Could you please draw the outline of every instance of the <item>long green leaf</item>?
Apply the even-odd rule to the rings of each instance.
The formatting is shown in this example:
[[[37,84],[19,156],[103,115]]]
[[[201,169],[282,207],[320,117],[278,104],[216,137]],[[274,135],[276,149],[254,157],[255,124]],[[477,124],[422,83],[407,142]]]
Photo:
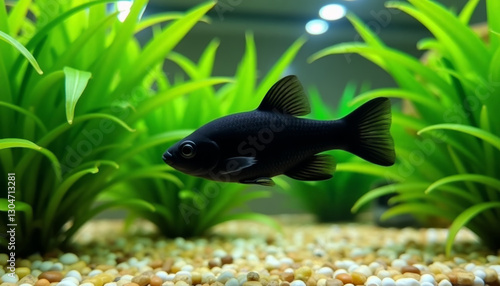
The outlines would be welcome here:
[[[66,113],[66,117],[69,124],[73,123],[74,114],[76,105],[80,97],[83,93],[91,76],[90,72],[83,71],[75,69],[68,67],[64,67],[65,79],[65,93],[66,101],[65,99]]]
[[[493,134],[476,127],[458,124],[435,124],[437,125],[432,125],[425,128],[417,132],[420,136],[423,133],[435,130],[452,130],[474,136],[485,141],[489,143],[497,149],[500,150],[500,137],[496,136]]]
[[[425,203],[404,203],[399,205],[391,207],[391,208],[382,214],[381,219],[382,221],[395,216],[403,214],[421,214],[427,216],[433,216],[445,218],[450,221],[451,221],[455,218],[454,214],[448,212],[442,209],[435,207],[429,207],[429,205]]]
[[[449,255],[451,254],[451,250],[453,246],[453,242],[457,234],[462,227],[466,226],[469,221],[479,214],[489,209],[496,208],[500,209],[500,202],[486,202],[474,205],[464,211],[454,219],[449,229],[448,235],[445,244],[446,254]]]
[[[477,174],[459,174],[457,175],[453,175],[440,179],[433,183],[426,189],[425,193],[430,193],[442,185],[457,182],[465,182],[469,181],[478,183],[486,185],[492,187],[496,189],[500,192],[500,180],[485,175]]]
[[[0,139],[0,149],[15,148],[25,148],[35,150],[45,155],[52,163],[57,179],[60,180],[62,176],[61,173],[61,166],[57,158],[52,152],[47,149],[43,148],[32,142],[28,140],[15,138],[8,138],[4,139]]]
[[[47,129],[43,122],[42,123],[41,119],[31,112],[27,110],[16,105],[11,104],[6,102],[0,101],[0,106],[4,106],[11,109],[23,114],[32,119],[40,128],[43,133],[47,133]]]
[[[40,67],[38,63],[32,54],[20,43],[15,39],[7,34],[1,31],[0,32],[0,39],[3,40],[14,47],[17,50],[26,58],[33,67],[39,74],[43,74],[43,72]]]
[[[357,163],[350,162],[346,163],[339,163],[336,168],[336,172],[353,172],[371,175],[381,177],[399,182],[405,181],[405,177],[402,176],[391,170],[386,167],[379,166],[375,166],[367,163]]]

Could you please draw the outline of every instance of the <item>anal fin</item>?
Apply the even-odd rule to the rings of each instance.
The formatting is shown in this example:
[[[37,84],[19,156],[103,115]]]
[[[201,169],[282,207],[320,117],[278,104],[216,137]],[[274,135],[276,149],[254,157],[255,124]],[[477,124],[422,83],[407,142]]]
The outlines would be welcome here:
[[[260,178],[250,179],[240,181],[240,183],[247,184],[257,184],[265,186],[274,186],[275,184],[275,183],[271,178],[267,177],[258,177]]]
[[[332,174],[336,168],[336,164],[335,160],[332,156],[328,155],[315,155],[298,164],[294,167],[286,172],[284,174],[294,179],[306,181],[313,181],[324,180],[332,178]]]

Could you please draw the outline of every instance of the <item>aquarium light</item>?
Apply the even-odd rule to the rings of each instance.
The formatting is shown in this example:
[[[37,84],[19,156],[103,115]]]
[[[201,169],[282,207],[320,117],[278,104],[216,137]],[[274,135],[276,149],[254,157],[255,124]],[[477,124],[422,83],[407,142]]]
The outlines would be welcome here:
[[[308,33],[314,35],[319,35],[324,33],[328,30],[329,26],[327,22],[323,20],[319,19],[315,19],[310,21],[306,24],[305,28]]]
[[[343,5],[337,4],[330,4],[322,7],[319,11],[319,16],[323,19],[331,21],[336,20],[343,18],[346,14],[346,9]]]
[[[117,16],[120,22],[124,22],[128,15],[130,11],[130,9],[133,3],[132,1],[119,1],[115,4],[117,5],[117,10],[121,12]]]

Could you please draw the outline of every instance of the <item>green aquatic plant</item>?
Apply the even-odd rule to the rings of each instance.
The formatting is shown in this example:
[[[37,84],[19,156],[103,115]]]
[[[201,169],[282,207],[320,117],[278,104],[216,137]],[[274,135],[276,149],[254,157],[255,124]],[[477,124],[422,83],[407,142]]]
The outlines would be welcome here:
[[[202,235],[214,225],[230,220],[241,219],[262,222],[276,229],[280,228],[276,221],[265,215],[249,211],[245,204],[251,200],[268,197],[272,190],[249,190],[249,185],[211,181],[197,177],[190,176],[174,170],[163,162],[161,155],[170,146],[207,122],[232,113],[251,110],[256,108],[269,88],[278,80],[289,65],[305,41],[302,37],[291,46],[257,84],[257,60],[256,47],[252,34],[248,33],[246,37],[246,51],[238,67],[234,80],[217,89],[210,86],[192,92],[176,99],[146,115],[142,125],[138,127],[139,136],[137,145],[122,156],[131,158],[133,165],[126,166],[137,171],[130,176],[128,171],[118,172],[113,180],[134,187],[125,190],[119,185],[105,195],[114,198],[126,197],[150,202],[156,209],[136,209],[129,214],[129,222],[140,216],[154,223],[162,234],[169,237]],[[172,52],[166,58],[181,67],[189,81],[211,77],[220,42],[215,38],[205,49],[198,62],[194,62],[181,54]],[[162,70],[157,70],[158,93],[170,90],[168,79]],[[182,75],[177,75],[174,80],[180,84],[185,81]],[[154,174],[158,174],[157,178],[151,179]]]
[[[311,59],[315,60],[328,55],[350,53],[357,53],[379,65],[394,78],[399,87],[369,91],[357,97],[351,104],[356,105],[377,96],[385,96],[402,99],[411,105],[413,112],[395,112],[393,119],[394,133],[398,163],[387,175],[393,184],[378,188],[368,193],[358,201],[352,210],[358,210],[360,206],[377,197],[387,194],[396,194],[389,202],[398,203],[385,213],[384,218],[404,213],[412,213],[428,224],[431,218],[439,218],[450,224],[446,247],[447,254],[451,252],[454,239],[458,231],[465,226],[477,234],[484,244],[493,249],[500,249],[500,228],[496,227],[500,219],[500,120],[495,113],[500,107],[500,21],[496,14],[500,7],[500,1],[487,1],[488,29],[489,39],[484,42],[468,24],[479,0],[469,0],[458,16],[434,1],[409,0],[409,2],[387,2],[386,7],[399,9],[415,18],[433,34],[434,38],[419,41],[418,48],[428,51],[426,61],[421,60],[385,45],[378,36],[352,14],[348,18],[366,43],[344,43],[327,48],[313,55]]]
[[[349,210],[361,196],[366,193],[379,177],[371,174],[349,171],[360,166],[364,166],[363,160],[353,154],[340,150],[326,152],[335,158],[337,166],[333,179],[322,181],[308,181],[286,180],[286,184],[281,185],[285,192],[290,195],[297,201],[298,205],[316,216],[317,220],[321,222],[328,222],[351,221],[355,219],[355,214]],[[309,88],[309,94],[311,105],[311,111],[310,118],[320,120],[329,120],[338,119],[343,117],[355,110],[348,104],[358,92],[356,84],[352,83],[348,83],[338,104],[336,109],[329,108],[323,100],[317,89],[313,88]],[[362,84],[359,92],[367,91],[368,85]],[[314,191],[314,195],[310,194]]]
[[[22,0],[10,7],[0,0],[0,121],[2,125],[0,133],[0,184],[3,188],[9,186],[11,191],[0,194],[1,233],[5,233],[7,225],[15,228],[15,248],[17,255],[25,255],[37,251],[47,251],[68,242],[81,225],[98,213],[106,209],[122,206],[137,210],[155,210],[151,203],[132,199],[125,196],[95,204],[98,195],[110,188],[109,179],[122,167],[131,175],[135,172],[121,157],[140,135],[137,130],[142,118],[159,105],[189,92],[216,84],[228,82],[227,78],[206,78],[180,83],[158,93],[154,92],[152,70],[163,65],[165,57],[215,3],[208,2],[183,13],[164,13],[140,19],[147,0],[134,1],[127,18],[123,22],[118,20],[116,9],[109,11],[109,1],[38,1]],[[141,47],[134,34],[148,27],[167,21],[171,22]],[[8,238],[0,236],[1,251],[12,250]]]

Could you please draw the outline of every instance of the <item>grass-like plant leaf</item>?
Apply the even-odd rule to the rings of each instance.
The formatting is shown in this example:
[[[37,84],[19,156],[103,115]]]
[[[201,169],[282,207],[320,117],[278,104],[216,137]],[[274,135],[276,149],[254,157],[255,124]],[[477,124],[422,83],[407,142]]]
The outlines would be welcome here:
[[[39,74],[43,74],[43,72],[38,63],[31,53],[20,43],[16,40],[7,34],[1,31],[0,32],[0,39],[8,43],[14,47],[16,49],[26,58],[33,67]]]
[[[75,107],[87,84],[91,76],[91,73],[84,71],[82,71],[68,67],[64,68],[65,77],[66,111],[66,117],[69,124],[72,124],[73,122]]]

